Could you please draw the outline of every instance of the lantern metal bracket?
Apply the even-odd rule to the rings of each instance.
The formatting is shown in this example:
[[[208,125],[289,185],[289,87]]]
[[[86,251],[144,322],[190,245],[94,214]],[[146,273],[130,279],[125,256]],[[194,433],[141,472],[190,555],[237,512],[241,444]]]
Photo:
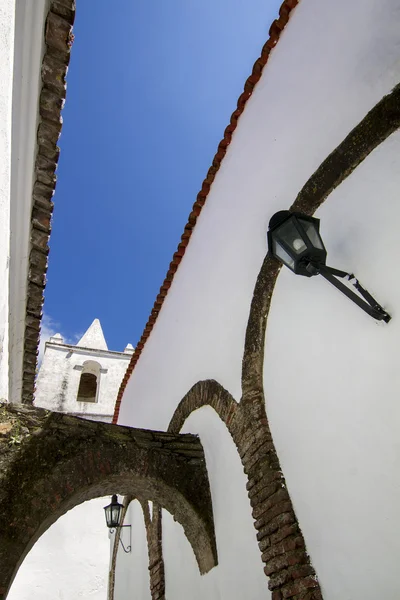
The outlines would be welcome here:
[[[121,538],[121,536],[119,536],[119,541],[125,553],[130,553],[131,551],[131,525],[118,525],[117,527],[113,528],[110,529],[110,533],[112,534],[118,529],[125,528],[123,527],[128,527],[129,529],[129,545],[125,548],[124,544]]]
[[[370,316],[378,320],[382,320],[387,323],[391,320],[391,316],[384,310],[368,291],[364,289],[354,275],[319,263],[315,263],[310,261],[307,266],[307,270],[313,275],[320,274],[340,291],[356,304]],[[362,297],[362,298],[337,279],[337,277],[347,279],[356,289]]]

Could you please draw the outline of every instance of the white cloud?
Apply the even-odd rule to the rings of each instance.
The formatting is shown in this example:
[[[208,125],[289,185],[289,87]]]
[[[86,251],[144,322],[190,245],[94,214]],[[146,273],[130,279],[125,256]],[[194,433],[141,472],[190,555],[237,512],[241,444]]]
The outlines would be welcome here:
[[[40,368],[45,348],[45,344],[48,339],[58,333],[60,333],[64,340],[64,343],[69,344],[75,345],[80,338],[82,337],[83,333],[76,333],[70,337],[66,336],[62,333],[62,327],[60,323],[54,320],[51,316],[44,312],[43,315],[41,325],[41,330],[39,346],[38,364]]]
[[[45,313],[43,313],[41,325],[41,330],[39,346],[38,364],[40,365],[42,361],[45,347],[45,342],[49,340],[49,338],[59,331],[59,324],[53,320],[50,316]]]
[[[81,332],[79,332],[73,335],[72,336],[69,340],[65,342],[73,345],[76,345],[78,341],[82,338],[85,332],[83,331]]]

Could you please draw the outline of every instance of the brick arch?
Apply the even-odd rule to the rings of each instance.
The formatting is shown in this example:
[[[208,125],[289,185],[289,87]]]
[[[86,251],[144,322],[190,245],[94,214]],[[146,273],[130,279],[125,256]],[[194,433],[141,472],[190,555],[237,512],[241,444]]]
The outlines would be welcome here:
[[[281,469],[271,434],[263,403],[258,402],[238,404],[227,390],[215,380],[204,380],[195,384],[180,402],[171,420],[168,431],[178,433],[192,412],[204,406],[211,406],[225,423],[237,448],[242,465],[248,480],[246,485],[259,547],[262,560],[265,564],[264,571],[269,578],[268,587],[273,592],[272,599],[279,600],[283,598],[315,600],[321,600],[322,597],[315,573],[306,550],[304,539],[297,520]]]
[[[203,451],[199,438],[191,435],[180,435],[129,428],[85,420],[32,408],[20,411],[6,404],[2,409],[2,430],[8,432],[6,462],[1,463],[0,508],[0,519],[3,525],[0,535],[0,599],[4,599],[15,575],[26,554],[43,533],[65,512],[87,500],[115,493],[134,496],[144,501],[151,500],[169,511],[182,526],[195,554],[201,574],[209,571],[217,562],[210,492]]]
[[[143,499],[139,500],[143,514],[148,555],[148,563],[150,592],[152,600],[165,600],[165,571],[162,547],[162,512],[161,507],[154,503],[152,511],[150,513],[149,502]],[[110,563],[108,587],[108,600],[114,600],[115,582],[115,572],[118,553],[120,549],[119,542],[121,530],[117,530],[115,534],[115,539]],[[136,499],[131,496],[125,496],[122,514],[122,520],[124,520],[129,506]]]
[[[162,547],[162,512],[161,507],[153,503],[152,511],[150,514],[149,503],[141,501],[142,508],[146,532],[149,565],[150,591],[152,600],[165,600],[165,568]]]
[[[246,332],[242,368],[242,397],[234,412],[234,416],[225,421],[237,446],[248,481],[247,487],[260,549],[273,600],[288,598],[299,600],[306,596],[309,600],[320,600],[322,595],[316,576],[305,547],[304,539],[299,526],[280,466],[269,427],[265,406],[263,373],[265,341],[268,315],[273,292],[281,267],[278,262],[267,254],[262,265],[255,285]],[[346,179],[369,154],[400,127],[400,83],[373,108],[323,162],[302,188],[290,209],[312,215],[336,187]]]
[[[179,433],[185,421],[193,411],[205,406],[211,406],[229,428],[236,411],[238,404],[227,390],[215,380],[204,380],[195,384],[183,398],[176,409],[168,427],[168,431],[172,433]]]
[[[368,155],[400,127],[400,82],[390,93],[382,98],[353,129],[347,136],[331,153],[311,176],[300,191],[290,209],[312,216],[328,197],[361,163]],[[273,292],[281,266],[277,260],[267,255],[260,270],[255,286],[246,333],[244,354],[242,365],[242,396],[241,403],[251,403],[257,399],[263,402],[263,368],[266,327]]]

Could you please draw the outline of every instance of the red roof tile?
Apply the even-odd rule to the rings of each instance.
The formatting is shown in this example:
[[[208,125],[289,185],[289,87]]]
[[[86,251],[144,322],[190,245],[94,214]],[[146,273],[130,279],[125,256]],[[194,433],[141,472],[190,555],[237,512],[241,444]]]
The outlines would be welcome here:
[[[243,112],[247,101],[261,77],[263,69],[267,62],[271,51],[276,45],[283,30],[288,22],[290,14],[300,0],[284,0],[279,11],[279,18],[274,21],[269,30],[269,37],[262,49],[261,55],[254,64],[252,72],[244,86],[244,91],[238,99],[237,108],[231,116],[230,123],[225,129],[224,136],[219,145],[211,166],[204,181],[193,206],[176,252],[175,252],[163,284],[157,297],[144,331],[132,357],[126,373],[120,387],[115,407],[113,422],[117,422],[123,394],[131,374],[141,354],[143,348],[152,330],[178,267],[184,254],[197,220],[205,203],[215,177],[220,167],[237,125],[239,118]]]

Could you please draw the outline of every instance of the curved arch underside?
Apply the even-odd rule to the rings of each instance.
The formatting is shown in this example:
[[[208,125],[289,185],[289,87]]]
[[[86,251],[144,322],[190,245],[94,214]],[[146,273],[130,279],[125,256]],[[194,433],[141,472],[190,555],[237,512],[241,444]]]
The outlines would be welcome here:
[[[26,554],[43,533],[64,513],[84,501],[115,493],[134,496],[142,501],[151,500],[169,511],[183,527],[194,551],[201,572],[205,573],[217,564],[217,560],[210,490],[203,450],[199,438],[189,434],[182,435],[131,428],[91,421],[39,409],[8,405],[1,407],[2,439],[1,444],[4,458],[0,458],[0,519],[3,525],[0,535],[0,600],[4,599],[15,575]]]

